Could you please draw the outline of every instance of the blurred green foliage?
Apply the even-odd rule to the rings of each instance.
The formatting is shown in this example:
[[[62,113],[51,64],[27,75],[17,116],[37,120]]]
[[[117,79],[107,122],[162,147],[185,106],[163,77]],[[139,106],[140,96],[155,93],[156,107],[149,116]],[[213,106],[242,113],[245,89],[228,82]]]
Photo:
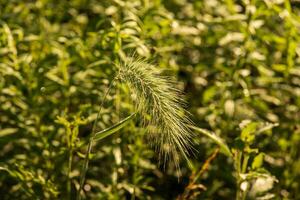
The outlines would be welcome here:
[[[279,0],[244,0],[240,1],[226,0],[112,0],[108,1],[92,0],[23,0],[0,0],[0,195],[1,199],[74,199],[79,185],[79,177],[87,142],[102,98],[116,71],[115,64],[136,52],[138,56],[147,58],[178,80],[178,88],[184,90],[188,109],[196,126],[203,128],[202,133],[195,130],[195,152],[190,166],[183,160],[181,164],[181,174],[179,178],[174,164],[170,162],[164,168],[157,164],[157,155],[144,139],[145,130],[138,123],[132,122],[115,134],[96,144],[93,150],[84,190],[86,199],[194,199],[232,199],[237,194],[238,198],[251,199],[299,199],[300,185],[300,124],[300,48],[299,44],[300,6],[299,1]],[[108,97],[98,125],[99,131],[109,127],[132,113],[134,108],[128,88],[118,85]],[[229,155],[226,144],[232,153],[232,157],[221,154],[211,157],[218,143]],[[203,132],[205,128],[215,133],[207,138]],[[74,156],[69,169],[69,154]],[[200,169],[201,176],[193,179]],[[186,189],[189,184],[195,187]]]

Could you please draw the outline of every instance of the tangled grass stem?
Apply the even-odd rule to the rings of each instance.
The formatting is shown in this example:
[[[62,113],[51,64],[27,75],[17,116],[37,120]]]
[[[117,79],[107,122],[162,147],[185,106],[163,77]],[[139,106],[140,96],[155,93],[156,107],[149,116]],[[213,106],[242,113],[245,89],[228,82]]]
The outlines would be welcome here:
[[[93,143],[93,139],[96,133],[96,128],[101,112],[105,101],[107,97],[107,96],[115,83],[115,82],[117,78],[116,76],[111,82],[101,102],[99,110],[97,114],[96,120],[94,121],[91,134],[91,138],[89,141],[86,154],[85,155],[84,165],[83,165],[80,178],[80,186],[77,195],[76,199],[79,200],[81,200],[81,191],[82,191],[85,180],[86,174],[88,168],[89,160],[89,156],[91,152]]]

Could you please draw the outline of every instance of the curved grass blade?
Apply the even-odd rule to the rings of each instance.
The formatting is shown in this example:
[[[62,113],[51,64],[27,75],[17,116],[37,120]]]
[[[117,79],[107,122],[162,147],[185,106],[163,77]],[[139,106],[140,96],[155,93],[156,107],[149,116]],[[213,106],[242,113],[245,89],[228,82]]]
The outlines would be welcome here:
[[[279,126],[279,123],[270,123],[268,124],[267,124],[263,127],[258,130],[257,130],[256,134],[259,134],[269,130],[275,127]]]
[[[93,139],[93,141],[98,141],[103,139],[110,135],[111,135],[121,129],[129,123],[132,118],[133,120],[133,116],[134,117],[136,113],[134,113],[132,114],[111,127],[96,133],[95,132],[95,136],[91,139]]]
[[[16,128],[7,128],[0,130],[0,138],[3,137],[8,136],[17,132],[19,130]]]
[[[204,129],[190,125],[189,126],[190,128],[196,131],[205,135],[210,138],[216,143],[220,146],[221,150],[221,152],[222,152],[226,155],[230,157],[232,157],[232,154],[227,144],[218,136],[214,133]]]

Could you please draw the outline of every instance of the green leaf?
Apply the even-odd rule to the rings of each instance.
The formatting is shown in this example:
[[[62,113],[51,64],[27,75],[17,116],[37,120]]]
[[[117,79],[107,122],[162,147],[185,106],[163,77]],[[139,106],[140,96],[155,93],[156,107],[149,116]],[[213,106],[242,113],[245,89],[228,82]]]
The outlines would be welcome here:
[[[218,136],[214,133],[204,129],[190,125],[189,127],[194,130],[205,135],[210,138],[216,143],[220,146],[221,150],[221,152],[222,152],[226,155],[230,157],[232,157],[232,154],[227,144]]]
[[[250,122],[252,123],[247,124],[245,128],[244,127],[241,134],[241,138],[244,142],[249,143],[253,142],[255,138],[255,132],[257,128],[258,124],[259,123],[254,122]]]
[[[116,124],[111,127],[96,133],[94,137],[95,138],[91,138],[95,141],[98,141],[103,139],[108,136],[111,135],[119,130],[128,124],[133,117],[134,117],[136,113],[132,114]]]
[[[256,169],[261,167],[263,163],[264,153],[261,153],[257,155],[254,159],[252,163],[252,169]]]
[[[10,135],[15,133],[19,130],[16,128],[7,128],[0,130],[0,137],[2,137]]]
[[[213,100],[214,95],[215,96],[217,92],[217,88],[218,87],[212,86],[210,87],[204,91],[203,96],[203,101],[204,103],[208,103],[212,98]]]

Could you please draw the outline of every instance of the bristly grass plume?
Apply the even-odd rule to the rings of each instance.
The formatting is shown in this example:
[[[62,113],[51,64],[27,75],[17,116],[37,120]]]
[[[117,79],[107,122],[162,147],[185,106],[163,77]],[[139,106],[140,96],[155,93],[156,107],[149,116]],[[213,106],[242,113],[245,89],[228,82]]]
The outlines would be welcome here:
[[[136,94],[136,109],[139,114],[144,126],[147,128],[149,134],[146,134],[159,154],[159,161],[162,161],[164,165],[170,159],[172,159],[177,169],[179,169],[179,153],[189,162],[188,155],[192,147],[190,126],[191,122],[187,116],[185,111],[182,106],[184,101],[180,97],[180,93],[174,86],[172,81],[167,77],[162,76],[160,70],[149,64],[144,59],[129,58],[126,62],[119,64],[119,71],[107,90],[102,102],[92,129],[91,139],[89,142],[80,180],[80,187],[78,191],[77,198],[79,200],[81,199],[81,192],[84,184],[86,172],[88,168],[89,158],[92,148],[92,143],[96,133],[95,129],[102,107],[107,95],[117,79],[130,86],[131,91]]]
[[[129,85],[130,89],[136,96],[135,100],[137,112],[140,114],[143,124],[147,127],[149,140],[159,154],[159,160],[165,164],[169,159],[173,160],[176,166],[178,167],[178,159],[180,154],[188,160],[188,156],[192,149],[191,132],[188,126],[191,122],[183,108],[184,101],[181,97],[180,92],[175,88],[174,83],[170,78],[161,75],[161,70],[149,64],[143,59],[130,58],[130,59],[119,65],[120,72],[119,73],[119,77],[121,81]]]

